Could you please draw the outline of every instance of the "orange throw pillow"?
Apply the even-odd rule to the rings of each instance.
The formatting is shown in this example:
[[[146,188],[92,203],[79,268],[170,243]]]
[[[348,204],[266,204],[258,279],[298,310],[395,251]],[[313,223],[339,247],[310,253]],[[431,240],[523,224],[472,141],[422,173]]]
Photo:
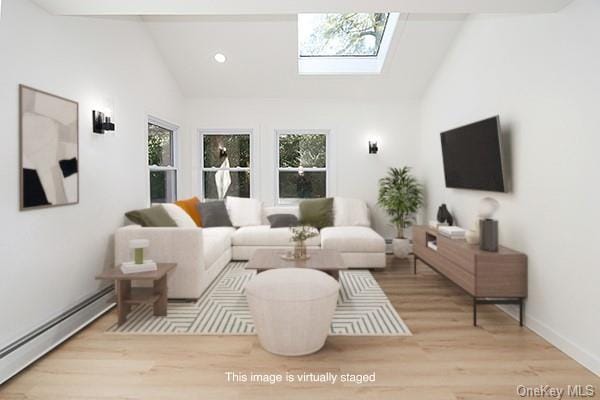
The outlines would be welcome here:
[[[192,197],[192,198],[176,201],[175,204],[180,207],[193,219],[197,226],[202,227],[202,221],[201,216],[198,210],[198,205],[200,202],[197,197]]]

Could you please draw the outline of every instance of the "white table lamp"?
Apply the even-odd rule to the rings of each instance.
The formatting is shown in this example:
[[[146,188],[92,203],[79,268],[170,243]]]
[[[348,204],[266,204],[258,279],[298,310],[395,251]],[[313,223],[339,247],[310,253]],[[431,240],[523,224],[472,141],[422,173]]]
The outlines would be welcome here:
[[[495,199],[491,197],[485,197],[480,201],[479,212],[478,212],[480,219],[491,219],[496,212],[499,208],[499,202]]]

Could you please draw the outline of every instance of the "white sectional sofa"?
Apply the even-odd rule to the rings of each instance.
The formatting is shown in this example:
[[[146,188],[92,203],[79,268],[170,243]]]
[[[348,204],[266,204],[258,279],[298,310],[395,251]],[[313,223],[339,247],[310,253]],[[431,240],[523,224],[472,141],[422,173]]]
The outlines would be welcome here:
[[[211,228],[151,227],[142,227],[138,225],[128,225],[117,230],[115,234],[115,261],[117,266],[123,262],[131,260],[129,245],[131,239],[146,239],[150,240],[150,246],[145,252],[145,258],[164,263],[172,262],[177,263],[177,268],[168,275],[168,293],[170,298],[189,299],[199,298],[204,291],[228,263],[232,260],[231,238],[236,229],[219,227]]]
[[[256,249],[263,248],[289,248],[294,245],[291,241],[291,232],[289,228],[271,228],[267,219],[268,215],[279,214],[292,214],[298,217],[299,215],[298,207],[264,207],[261,219],[261,225],[239,227],[232,237],[232,254],[233,260],[249,260]],[[320,236],[318,235],[306,241],[307,248],[321,248],[321,243]]]
[[[130,225],[118,229],[115,235],[115,260],[117,264],[130,260],[131,256],[128,244],[131,239],[149,238],[151,244],[146,257],[158,262],[174,262],[178,264],[176,270],[168,276],[169,298],[198,298],[216,277],[221,270],[232,260],[247,261],[258,248],[277,248],[286,249],[292,247],[290,228],[271,228],[266,217],[272,214],[293,214],[298,216],[298,207],[264,207],[260,225],[243,226],[236,228],[218,227],[214,228],[182,227],[153,228]],[[344,215],[341,199],[336,198],[334,202],[334,226],[321,229],[318,235],[307,241],[307,247],[315,249],[321,248],[339,250],[348,268],[384,268],[386,263],[385,254],[385,240],[368,225],[368,220],[364,216],[357,219],[354,215]],[[350,200],[356,203],[360,200]]]
[[[349,227],[331,227],[323,228],[320,233],[321,241],[321,248],[327,249],[331,249],[339,251],[347,267],[352,268],[384,268],[386,263],[385,256],[385,240],[377,233],[372,228],[359,226],[355,227],[351,226]]]

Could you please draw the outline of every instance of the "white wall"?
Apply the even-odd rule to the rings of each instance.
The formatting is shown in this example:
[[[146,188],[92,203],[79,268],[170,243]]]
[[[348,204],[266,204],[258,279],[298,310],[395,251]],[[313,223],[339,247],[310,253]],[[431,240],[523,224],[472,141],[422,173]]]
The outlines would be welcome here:
[[[135,19],[75,18],[52,17],[26,0],[4,0],[2,4],[2,16],[0,20],[0,120],[2,144],[0,148],[0,221],[0,253],[2,262],[0,284],[0,348],[74,305],[96,291],[101,284],[93,279],[112,259],[111,235],[122,222],[124,210],[142,207],[147,204],[146,137],[145,118],[148,113],[176,123],[182,123],[180,92],[142,26]],[[78,205],[19,212],[18,87],[20,83],[79,101],[80,201]],[[107,103],[114,104],[117,133],[101,136],[91,133],[91,114],[94,107],[102,107]]]
[[[600,95],[600,2],[593,0],[578,0],[557,14],[512,16],[479,16],[470,18],[435,78],[423,102],[420,173],[426,183],[428,204],[427,218],[432,218],[438,205],[446,201],[462,226],[469,227],[475,220],[479,199],[491,193],[446,189],[444,183],[439,133],[444,130],[499,113],[505,134],[509,137],[513,186],[511,194],[492,194],[502,203],[499,214],[501,243],[527,253],[529,257],[529,296],[526,309],[526,324],[595,372],[600,374],[600,298],[598,291],[600,272],[596,249],[598,240],[600,157],[599,113]]]
[[[258,143],[258,152],[255,156],[258,170],[255,194],[266,204],[273,204],[275,191],[276,156],[275,149],[275,129],[329,129],[332,133],[332,163],[334,167],[333,185],[330,191],[332,195],[361,198],[367,200],[371,208],[375,228],[387,237],[393,237],[393,232],[384,213],[376,207],[378,179],[385,175],[387,168],[394,166],[415,165],[414,140],[419,121],[418,103],[330,101],[303,99],[198,99],[187,102],[187,125],[191,134],[183,148],[192,148],[192,152],[188,152],[191,158],[186,163],[196,172],[190,192],[196,194],[200,193],[198,177],[199,157],[196,137],[198,128],[252,128]],[[378,137],[380,152],[376,155],[368,155],[368,137]]]

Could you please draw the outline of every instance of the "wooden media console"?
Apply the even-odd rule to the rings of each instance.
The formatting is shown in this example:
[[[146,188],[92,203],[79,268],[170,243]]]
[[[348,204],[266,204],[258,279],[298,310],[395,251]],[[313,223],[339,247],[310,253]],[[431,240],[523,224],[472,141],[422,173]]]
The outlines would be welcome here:
[[[473,325],[477,326],[477,304],[519,304],[519,324],[523,326],[523,299],[527,297],[527,256],[522,253],[500,246],[497,253],[480,250],[478,245],[470,245],[463,239],[452,239],[444,236],[434,229],[424,226],[413,226],[413,250],[415,257],[414,270],[415,274],[417,258],[460,287],[473,298]]]

